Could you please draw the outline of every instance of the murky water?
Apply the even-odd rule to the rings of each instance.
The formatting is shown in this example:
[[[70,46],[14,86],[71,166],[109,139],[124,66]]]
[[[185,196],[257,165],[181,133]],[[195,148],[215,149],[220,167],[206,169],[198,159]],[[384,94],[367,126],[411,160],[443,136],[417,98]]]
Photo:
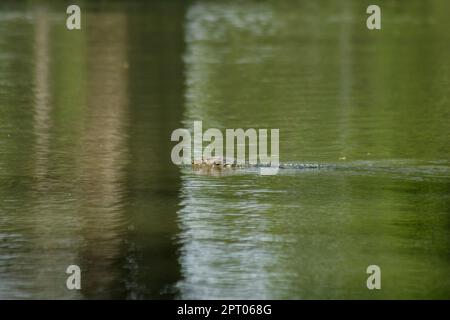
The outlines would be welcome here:
[[[0,298],[355,298],[450,298],[450,32],[448,1],[392,1],[382,5],[382,31],[369,31],[365,26],[367,4],[360,1],[287,1],[210,2],[206,1],[116,2],[112,4],[81,3],[83,22],[82,31],[65,30],[65,7],[45,2],[37,4],[5,2],[0,3]],[[279,128],[281,162],[332,164],[333,170],[281,170],[277,176],[261,176],[253,170],[236,170],[228,175],[205,175],[170,163],[171,133],[175,128],[192,126],[193,120],[203,120],[203,128]],[[82,291],[66,290],[66,266],[77,263],[82,268]],[[382,267],[382,290],[369,291],[366,287],[366,267],[373,264]]]

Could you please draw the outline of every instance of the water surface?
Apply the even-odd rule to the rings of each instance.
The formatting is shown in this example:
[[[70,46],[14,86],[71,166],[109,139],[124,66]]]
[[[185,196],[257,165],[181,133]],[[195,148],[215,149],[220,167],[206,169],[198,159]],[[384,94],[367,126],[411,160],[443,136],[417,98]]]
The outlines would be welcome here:
[[[449,105],[450,67],[449,4],[444,0],[383,3],[383,31],[369,31],[365,26],[365,1],[284,1],[196,1],[82,3],[83,24],[81,32],[65,30],[65,7],[48,2],[0,3],[0,298],[267,298],[271,299],[386,298],[450,298],[450,109]],[[205,175],[170,163],[171,132],[178,127],[191,127],[194,120],[203,120],[203,128],[279,128],[281,162],[332,164],[334,170],[281,170],[277,176],[260,176],[256,170],[238,170],[228,175]],[[67,291],[65,268],[72,263],[82,268],[82,291]],[[370,291],[366,288],[366,266],[378,264],[382,271],[382,290]]]

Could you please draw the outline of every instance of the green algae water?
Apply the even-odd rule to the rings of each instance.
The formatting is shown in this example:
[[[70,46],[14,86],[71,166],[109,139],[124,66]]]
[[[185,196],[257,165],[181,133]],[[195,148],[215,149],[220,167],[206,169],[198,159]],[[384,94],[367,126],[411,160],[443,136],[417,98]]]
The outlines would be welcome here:
[[[96,298],[143,299],[179,298],[190,299],[450,299],[450,25],[448,0],[382,2],[382,30],[370,31],[366,27],[368,1],[196,1],[79,2],[82,10],[82,30],[65,29],[65,4],[47,1],[0,2],[0,299],[89,299]],[[278,128],[280,132],[280,162],[330,164],[335,170],[281,170],[277,176],[262,176],[247,168],[228,175],[199,174],[192,169],[171,164],[172,130],[203,120],[203,128]],[[66,267],[75,263],[82,269],[82,290],[66,289]],[[381,290],[367,290],[368,265],[381,267]]]

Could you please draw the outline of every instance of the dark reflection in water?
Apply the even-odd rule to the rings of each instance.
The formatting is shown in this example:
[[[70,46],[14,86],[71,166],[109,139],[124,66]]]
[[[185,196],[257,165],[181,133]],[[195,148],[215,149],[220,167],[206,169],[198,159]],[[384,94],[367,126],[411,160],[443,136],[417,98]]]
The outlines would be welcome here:
[[[7,298],[153,298],[170,297],[174,294],[172,287],[179,277],[174,238],[177,230],[176,219],[178,174],[167,160],[170,153],[170,131],[180,123],[183,81],[181,59],[183,47],[181,23],[184,16],[182,5],[168,4],[143,5],[138,3],[127,10],[94,8],[84,11],[84,32],[68,32],[63,28],[65,15],[56,14],[50,7],[34,7],[24,11],[0,13],[2,55],[0,59],[1,71],[2,140],[0,150],[1,210],[0,221],[0,296]],[[82,289],[79,293],[65,289],[66,266],[76,264],[82,268]]]
[[[450,298],[450,201],[449,40],[448,2],[442,0],[383,3],[383,31],[370,33],[365,27],[365,4],[360,1],[284,1],[166,1],[96,2],[82,3],[83,31],[66,31],[64,9],[48,0],[34,6],[25,1],[0,3],[0,298]],[[280,128],[281,161],[331,163],[330,170],[283,170],[276,176],[261,177],[256,170],[237,170],[225,175],[204,174],[170,164],[170,134],[175,128],[192,125],[193,120],[203,120],[203,128]],[[67,291],[65,268],[72,263],[82,268],[82,291]],[[366,290],[366,266],[376,264],[382,268],[382,291]]]
[[[133,228],[127,235],[126,269],[124,275],[129,298],[167,298],[175,296],[174,285],[180,277],[177,255],[177,245],[174,240],[178,231],[176,212],[179,206],[178,194],[180,183],[179,170],[171,164],[170,155],[172,146],[170,135],[173,129],[179,127],[182,115],[184,82],[182,56],[184,51],[183,32],[184,4],[171,1],[147,5],[143,13],[139,8],[134,8],[129,26],[130,41],[128,51],[130,59],[130,103],[133,107],[130,116],[131,122],[128,141],[131,161],[127,169],[128,180],[126,184],[127,192],[126,210]]]

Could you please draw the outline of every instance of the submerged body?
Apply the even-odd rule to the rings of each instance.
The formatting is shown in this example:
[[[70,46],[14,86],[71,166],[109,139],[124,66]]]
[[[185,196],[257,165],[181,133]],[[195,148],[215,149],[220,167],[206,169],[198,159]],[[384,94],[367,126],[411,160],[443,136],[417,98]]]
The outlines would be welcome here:
[[[193,169],[210,171],[213,170],[217,170],[237,168],[255,168],[270,167],[270,165],[260,164],[253,164],[247,163],[243,164],[239,164],[234,161],[229,161],[223,158],[219,157],[214,157],[198,160],[193,160],[192,165]],[[278,166],[279,169],[319,169],[325,166],[315,163],[285,163]]]

